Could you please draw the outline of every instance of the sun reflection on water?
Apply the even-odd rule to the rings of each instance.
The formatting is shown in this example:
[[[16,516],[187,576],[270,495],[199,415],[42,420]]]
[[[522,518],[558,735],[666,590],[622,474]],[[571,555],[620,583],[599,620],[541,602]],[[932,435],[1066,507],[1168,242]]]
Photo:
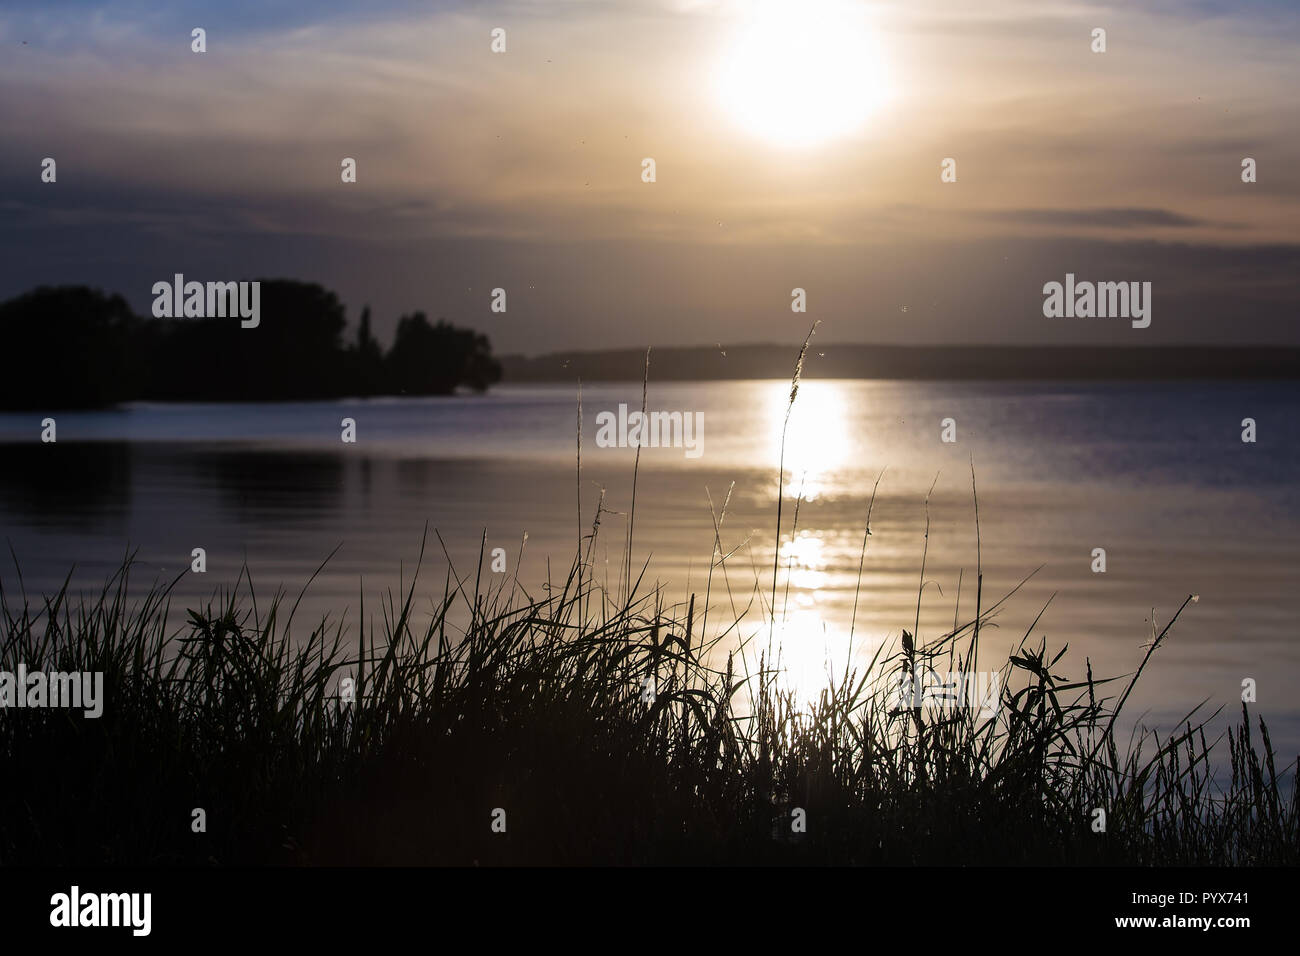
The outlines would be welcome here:
[[[779,686],[805,705],[815,701],[831,680],[831,671],[842,674],[849,648],[848,630],[842,630],[829,604],[832,552],[823,536],[806,528],[782,540],[778,555],[779,569],[773,645],[780,671]],[[781,495],[810,504],[837,490],[840,473],[848,463],[850,445],[849,404],[841,382],[802,382],[792,408],[788,383],[773,383],[765,391],[765,417],[768,422],[769,454],[773,467],[780,465],[784,434],[784,471]]]
[[[780,463],[783,431],[785,436],[785,469],[783,495],[801,496],[806,501],[816,500],[833,488],[833,473],[846,464],[850,442],[848,403],[844,388],[839,382],[801,382],[787,425],[786,413],[789,406],[790,386],[785,383],[774,383],[765,391],[766,418],[769,423],[769,456],[774,467]]]
[[[805,705],[813,703],[832,680],[831,673],[842,675],[849,649],[847,632],[841,630],[829,604],[831,550],[822,536],[806,528],[782,543],[779,556],[780,568],[776,606],[773,647],[779,672],[778,687],[794,695],[797,702]]]

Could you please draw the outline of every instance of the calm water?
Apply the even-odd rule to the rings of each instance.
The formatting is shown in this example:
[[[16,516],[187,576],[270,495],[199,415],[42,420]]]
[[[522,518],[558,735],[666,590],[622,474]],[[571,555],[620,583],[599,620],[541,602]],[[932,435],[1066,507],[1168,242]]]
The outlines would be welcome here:
[[[977,478],[985,606],[1040,569],[1000,612],[984,664],[1018,641],[1050,600],[1032,636],[1072,647],[1059,671],[1081,678],[1085,654],[1097,673],[1126,673],[1139,661],[1153,624],[1161,627],[1189,594],[1197,594],[1129,706],[1165,728],[1199,701],[1239,709],[1241,679],[1257,680],[1260,707],[1284,756],[1299,749],[1300,491],[1296,486],[1298,391],[1290,384],[1031,385],[808,381],[800,389],[786,442],[786,493],[778,614],[790,682],[814,693],[829,658],[844,663],[868,497],[883,468],[864,568],[854,645],[863,656],[914,623],[930,486],[930,537],[920,615],[922,640],[952,625],[959,588],[962,620],[973,611],[977,545],[970,462]],[[301,618],[348,613],[411,575],[425,522],[438,529],[460,574],[473,573],[482,536],[509,554],[510,573],[537,596],[550,568],[560,578],[605,493],[597,553],[612,590],[619,585],[634,451],[596,446],[597,413],[642,403],[638,383],[583,388],[582,475],[577,475],[577,397],[572,387],[503,387],[486,396],[262,405],[140,405],[94,413],[56,413],[58,443],[39,442],[41,414],[0,414],[0,526],[18,558],[28,595],[49,593],[72,571],[73,588],[91,593],[129,550],[137,551],[136,589],[183,571],[195,546],[207,549],[208,573],[182,579],[175,607],[233,585],[245,561],[260,591],[299,590],[330,551],[342,546],[304,599]],[[714,573],[709,630],[732,623],[757,586],[770,591],[780,441],[788,381],[651,384],[650,410],[703,412],[702,455],[689,459],[681,448],[644,448],[636,493],[634,559],[672,602],[703,591],[713,549],[713,517],[734,482],[721,533],[728,571]],[[435,539],[426,559],[424,609],[442,588],[445,561]],[[753,605],[740,633],[765,635],[766,615]],[[1241,420],[1258,422],[1258,442],[1241,442]],[[1106,549],[1107,573],[1091,572],[1093,548]],[[357,422],[357,443],[342,443],[340,421]],[[10,594],[19,582],[8,559],[0,577]],[[955,419],[956,443],[939,440],[945,418]],[[792,543],[793,497],[803,493]]]

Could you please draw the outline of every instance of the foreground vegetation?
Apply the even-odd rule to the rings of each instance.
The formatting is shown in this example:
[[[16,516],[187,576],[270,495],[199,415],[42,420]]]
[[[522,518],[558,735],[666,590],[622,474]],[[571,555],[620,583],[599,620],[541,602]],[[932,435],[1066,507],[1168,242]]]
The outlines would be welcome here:
[[[999,712],[894,706],[892,673],[923,664],[955,670],[973,660],[984,613],[928,645],[882,649],[869,672],[848,670],[809,705],[781,688],[778,669],[718,649],[729,627],[707,642],[698,637],[702,607],[664,608],[654,592],[615,604],[578,561],[547,597],[529,601],[513,582],[488,591],[452,575],[429,623],[411,626],[418,585],[384,603],[382,630],[345,643],[342,623],[292,635],[293,609],[278,598],[257,614],[251,584],[171,626],[166,587],[132,605],[126,567],[94,601],[73,606],[65,590],[37,608],[4,594],[0,670],[103,671],[106,704],[99,720],[56,709],[11,711],[0,718],[0,860],[7,864],[132,863],[644,863],[803,862],[877,864],[1060,863],[1223,864],[1294,863],[1297,857],[1297,797],[1282,784],[1265,725],[1245,711],[1228,741],[1228,778],[1215,782],[1204,729],[1189,722],[1177,735],[1120,746],[1114,724],[1133,681],[1064,680],[1062,656],[1025,643],[1006,663]],[[338,699],[341,676],[355,678],[355,703]],[[192,809],[206,810],[206,832],[192,832]],[[807,832],[791,832],[795,807],[806,811]],[[492,832],[494,809],[506,810],[506,833]],[[1093,832],[1093,809],[1106,809],[1106,831]]]
[[[1294,761],[1280,768],[1265,724],[1245,708],[1224,742],[1210,739],[1197,707],[1172,735],[1121,739],[1119,718],[1135,684],[1194,596],[1188,596],[1130,676],[1104,680],[1064,655],[1032,640],[1033,625],[997,673],[996,708],[952,706],[943,700],[899,700],[899,675],[976,671],[982,630],[1009,596],[986,605],[977,553],[974,616],[931,641],[906,630],[864,662],[838,661],[816,701],[801,700],[784,682],[776,632],[783,503],[778,499],[771,585],[736,599],[721,540],[730,493],[714,516],[714,550],[702,599],[671,606],[632,572],[635,472],[623,570],[612,589],[595,575],[604,494],[566,575],[533,598],[517,580],[476,567],[461,574],[443,548],[448,574],[429,615],[419,574],[376,615],[361,604],[355,635],[343,619],[303,632],[284,593],[261,603],[249,578],[177,623],[167,586],[131,601],[129,560],[94,600],[72,601],[67,587],[36,605],[0,584],[0,671],[102,672],[104,713],[96,720],[60,708],[0,711],[0,864],[160,864],[821,863],[844,864],[1295,864],[1300,857],[1300,818]],[[793,377],[789,403],[796,401],[806,341]],[[868,505],[859,572],[866,557],[872,510]]]

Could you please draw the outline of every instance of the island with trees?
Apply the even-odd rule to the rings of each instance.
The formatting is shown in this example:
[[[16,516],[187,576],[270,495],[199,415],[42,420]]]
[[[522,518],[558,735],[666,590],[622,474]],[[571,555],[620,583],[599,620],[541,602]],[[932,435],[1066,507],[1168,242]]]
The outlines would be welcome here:
[[[5,374],[0,377],[0,409],[95,408],[131,401],[279,401],[391,395],[448,395],[462,389],[482,392],[502,378],[487,336],[417,312],[400,317],[393,344],[385,351],[372,334],[369,308],[362,310],[354,340],[347,342],[345,308],[336,294],[315,283],[277,279],[261,281],[261,321],[256,329],[242,328],[237,318],[148,318],[137,315],[123,297],[82,286],[41,287],[0,304],[0,341],[5,342]]]

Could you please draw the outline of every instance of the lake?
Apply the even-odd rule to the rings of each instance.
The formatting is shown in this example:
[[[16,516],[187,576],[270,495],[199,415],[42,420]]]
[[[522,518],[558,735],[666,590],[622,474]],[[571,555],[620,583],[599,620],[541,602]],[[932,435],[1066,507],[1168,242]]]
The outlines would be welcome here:
[[[1081,679],[1086,656],[1097,675],[1131,672],[1157,628],[1196,593],[1126,708],[1165,730],[1200,701],[1239,713],[1242,680],[1252,678],[1284,764],[1300,750],[1297,630],[1300,608],[1299,398],[1290,383],[1037,384],[804,380],[786,430],[783,526],[776,616],[787,679],[802,695],[815,695],[830,660],[840,669],[851,644],[860,661],[918,621],[922,643],[973,613],[977,559],[975,479],[984,608],[1029,577],[984,633],[981,663],[996,667],[1045,608],[1031,636],[1071,650],[1055,671]],[[137,593],[186,571],[194,547],[206,550],[207,572],[181,578],[172,607],[190,606],[235,583],[246,563],[261,600],[279,587],[296,595],[333,549],[339,550],[310,587],[298,615],[305,627],[327,614],[354,622],[362,593],[368,616],[380,621],[377,597],[411,579],[426,522],[431,530],[416,603],[423,613],[441,593],[448,561],[431,529],[437,529],[459,576],[474,579],[481,544],[506,550],[508,575],[538,597],[548,576],[561,580],[604,495],[595,555],[611,591],[621,589],[635,449],[597,444],[600,413],[642,407],[641,383],[584,385],[578,473],[578,392],[568,385],[502,386],[483,396],[238,405],[134,405],[100,412],[0,413],[0,522],[30,599],[54,591],[71,571],[73,590],[93,594],[129,551],[138,555],[131,589]],[[790,389],[788,380],[649,384],[647,410],[699,414],[698,456],[681,447],[642,448],[636,487],[632,567],[671,604],[695,593],[699,621],[715,542],[714,521],[731,489],[719,535],[727,566],[713,573],[708,626],[711,635],[745,615],[733,636],[766,636],[768,615],[751,596],[770,597],[782,431]],[[11,600],[19,587],[18,571],[7,554],[0,579]],[[873,486],[882,472],[864,556],[863,530]],[[41,443],[41,419],[56,419],[57,443]],[[1257,441],[1241,441],[1245,418],[1256,422]],[[343,442],[344,418],[354,421],[356,442]],[[1105,550],[1105,572],[1095,572],[1095,549]]]

